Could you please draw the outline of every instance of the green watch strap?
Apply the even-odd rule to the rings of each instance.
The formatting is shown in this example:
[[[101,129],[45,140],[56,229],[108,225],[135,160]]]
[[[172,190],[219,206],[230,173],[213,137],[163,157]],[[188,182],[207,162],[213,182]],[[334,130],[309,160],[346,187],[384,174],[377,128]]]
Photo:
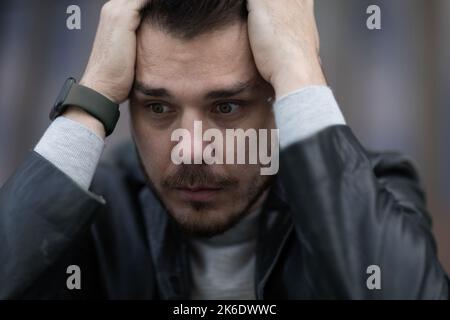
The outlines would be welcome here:
[[[70,105],[80,107],[103,123],[106,132],[106,136],[110,135],[113,131],[120,116],[119,105],[113,102],[101,94],[87,87],[74,83],[71,88],[62,106],[68,106]]]

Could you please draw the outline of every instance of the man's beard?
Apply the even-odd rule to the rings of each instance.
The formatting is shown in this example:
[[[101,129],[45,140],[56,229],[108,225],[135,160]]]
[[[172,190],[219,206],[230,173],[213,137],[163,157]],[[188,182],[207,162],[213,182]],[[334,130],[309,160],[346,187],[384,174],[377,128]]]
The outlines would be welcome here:
[[[258,171],[258,175],[251,181],[255,181],[246,192],[244,201],[242,201],[243,205],[226,214],[226,218],[219,223],[211,223],[205,224],[201,216],[201,214],[214,209],[214,205],[208,202],[190,201],[189,205],[200,217],[194,217],[190,215],[178,215],[170,209],[170,204],[164,202],[164,197],[160,193],[146,171],[141,158],[136,147],[139,163],[142,171],[146,179],[147,185],[153,192],[165,208],[170,217],[174,220],[181,230],[191,236],[208,238],[222,234],[234,226],[249,213],[250,209],[258,202],[271,185],[272,180],[270,176],[260,176]],[[196,185],[229,188],[234,188],[239,185],[239,181],[231,177],[214,173],[209,169],[208,165],[179,165],[175,171],[163,179],[162,184],[163,189],[179,188]]]

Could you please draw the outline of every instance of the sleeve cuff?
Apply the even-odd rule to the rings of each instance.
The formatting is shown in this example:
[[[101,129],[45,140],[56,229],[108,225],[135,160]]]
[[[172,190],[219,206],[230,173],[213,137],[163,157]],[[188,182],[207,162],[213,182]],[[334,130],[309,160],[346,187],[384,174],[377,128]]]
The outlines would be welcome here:
[[[306,139],[328,127],[336,125],[345,125],[346,123],[341,111],[330,88],[325,86],[309,86],[282,97],[275,102],[274,107],[274,113],[277,126],[279,129],[280,147],[283,149],[296,142]]]
[[[93,178],[102,153],[104,148],[104,140],[83,125],[70,119],[61,116],[54,120],[44,134],[36,146],[33,150],[49,161],[73,180],[84,189],[88,190]]]

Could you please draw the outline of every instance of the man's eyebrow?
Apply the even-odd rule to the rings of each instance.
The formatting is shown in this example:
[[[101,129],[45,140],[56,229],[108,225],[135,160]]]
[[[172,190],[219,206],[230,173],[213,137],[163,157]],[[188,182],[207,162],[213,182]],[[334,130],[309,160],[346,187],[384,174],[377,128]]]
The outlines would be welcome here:
[[[163,88],[153,88],[146,85],[140,82],[135,81],[133,88],[134,91],[137,91],[144,95],[149,96],[161,98],[169,98],[173,96],[171,94],[167,89]]]
[[[213,100],[214,99],[221,99],[230,98],[239,94],[254,87],[255,86],[254,79],[246,82],[239,82],[229,87],[210,91],[205,94],[205,99]],[[144,95],[153,97],[162,98],[172,98],[173,96],[170,91],[165,88],[154,88],[140,82],[136,81],[133,86],[133,90],[139,92]]]
[[[230,98],[239,94],[245,91],[254,87],[254,82],[255,81],[252,80],[245,82],[240,82],[228,88],[226,88],[215,90],[209,92],[205,95],[205,99],[219,99]]]

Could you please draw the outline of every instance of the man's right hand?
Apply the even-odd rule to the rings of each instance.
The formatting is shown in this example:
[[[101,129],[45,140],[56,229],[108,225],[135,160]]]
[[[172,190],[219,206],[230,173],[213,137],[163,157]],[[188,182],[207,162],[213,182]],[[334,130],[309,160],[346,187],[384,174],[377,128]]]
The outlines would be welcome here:
[[[131,89],[134,79],[136,52],[136,31],[140,24],[140,16],[139,11],[149,0],[111,0],[104,5],[101,11],[100,19],[94,43],[87,67],[81,80],[80,84],[90,88],[100,93],[115,102],[120,104],[126,100]],[[99,121],[78,108],[69,108],[64,114],[64,116],[76,121],[80,122],[88,127],[102,137],[105,135],[103,126]]]
[[[136,54],[136,31],[140,23],[140,18],[139,11],[146,1],[144,0],[111,0],[104,5],[101,11],[100,19],[93,47],[87,67],[80,83],[81,84],[97,91],[117,103],[121,103],[126,100],[131,89],[134,77]]]

